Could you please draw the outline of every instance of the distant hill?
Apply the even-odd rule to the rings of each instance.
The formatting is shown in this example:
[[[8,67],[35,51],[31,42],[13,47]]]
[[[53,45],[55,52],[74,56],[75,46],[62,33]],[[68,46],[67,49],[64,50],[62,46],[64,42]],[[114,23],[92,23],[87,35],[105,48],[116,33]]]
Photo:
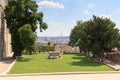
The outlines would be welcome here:
[[[56,41],[61,40],[65,40],[69,41],[69,36],[64,36],[60,37],[60,36],[55,37],[51,37],[47,36],[48,37],[43,36],[39,36],[37,40],[38,41],[48,41],[46,42],[51,41]]]

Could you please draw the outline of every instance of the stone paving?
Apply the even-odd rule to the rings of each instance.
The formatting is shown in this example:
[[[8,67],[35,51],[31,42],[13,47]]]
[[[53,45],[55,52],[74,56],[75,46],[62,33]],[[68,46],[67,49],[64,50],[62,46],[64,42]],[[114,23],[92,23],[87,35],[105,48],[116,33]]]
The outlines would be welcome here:
[[[103,63],[109,66],[117,71],[120,71],[120,64],[117,64],[108,60],[105,60]]]
[[[7,59],[0,61],[0,74],[1,74],[8,70],[13,62],[15,60],[11,59]]]
[[[103,73],[97,74],[99,73],[95,74],[97,73],[93,74],[70,74],[56,75],[30,75],[26,76],[28,75],[20,76],[2,76],[1,75],[0,80],[120,80],[120,73]]]

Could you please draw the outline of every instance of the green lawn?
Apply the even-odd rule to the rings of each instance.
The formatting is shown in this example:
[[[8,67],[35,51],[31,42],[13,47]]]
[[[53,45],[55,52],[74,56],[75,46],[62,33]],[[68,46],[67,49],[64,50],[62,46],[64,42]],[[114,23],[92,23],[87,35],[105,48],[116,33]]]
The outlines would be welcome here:
[[[42,54],[30,55],[24,55],[18,59],[13,67],[10,72],[11,73],[15,74],[28,73],[41,73],[56,72],[74,72],[89,71],[112,71],[114,70],[109,67],[101,63],[96,62],[84,56],[82,56],[79,54],[62,54],[62,59],[47,59],[48,55],[47,52],[46,54]]]

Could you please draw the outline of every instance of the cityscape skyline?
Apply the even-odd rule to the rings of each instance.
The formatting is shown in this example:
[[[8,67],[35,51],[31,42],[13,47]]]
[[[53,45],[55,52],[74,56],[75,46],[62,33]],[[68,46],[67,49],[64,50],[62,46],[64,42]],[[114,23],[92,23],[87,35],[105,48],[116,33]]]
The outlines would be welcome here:
[[[75,25],[77,20],[81,20],[85,21],[91,19],[93,15],[95,15],[101,17],[105,17],[109,18],[114,22],[116,23],[116,27],[120,29],[120,14],[119,16],[120,12],[120,7],[119,5],[120,1],[118,0],[117,1],[111,0],[104,0],[106,1],[100,0],[102,1],[94,0],[36,0],[36,1],[39,6],[38,10],[39,12],[43,12],[44,14],[44,16],[43,20],[48,24],[48,29],[46,31],[40,32],[37,28],[37,35],[40,36],[60,36],[62,32],[63,37],[64,36],[69,36],[72,29]]]

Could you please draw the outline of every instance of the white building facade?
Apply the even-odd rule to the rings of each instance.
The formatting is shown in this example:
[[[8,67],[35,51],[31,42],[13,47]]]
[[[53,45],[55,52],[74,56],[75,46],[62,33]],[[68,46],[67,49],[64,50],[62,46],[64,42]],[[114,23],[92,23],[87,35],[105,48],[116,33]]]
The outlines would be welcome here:
[[[5,14],[4,13],[5,6],[7,5],[7,0],[0,0],[0,60],[1,60],[7,57],[12,53],[11,48],[11,38],[8,28],[7,30],[6,20],[4,18]]]

